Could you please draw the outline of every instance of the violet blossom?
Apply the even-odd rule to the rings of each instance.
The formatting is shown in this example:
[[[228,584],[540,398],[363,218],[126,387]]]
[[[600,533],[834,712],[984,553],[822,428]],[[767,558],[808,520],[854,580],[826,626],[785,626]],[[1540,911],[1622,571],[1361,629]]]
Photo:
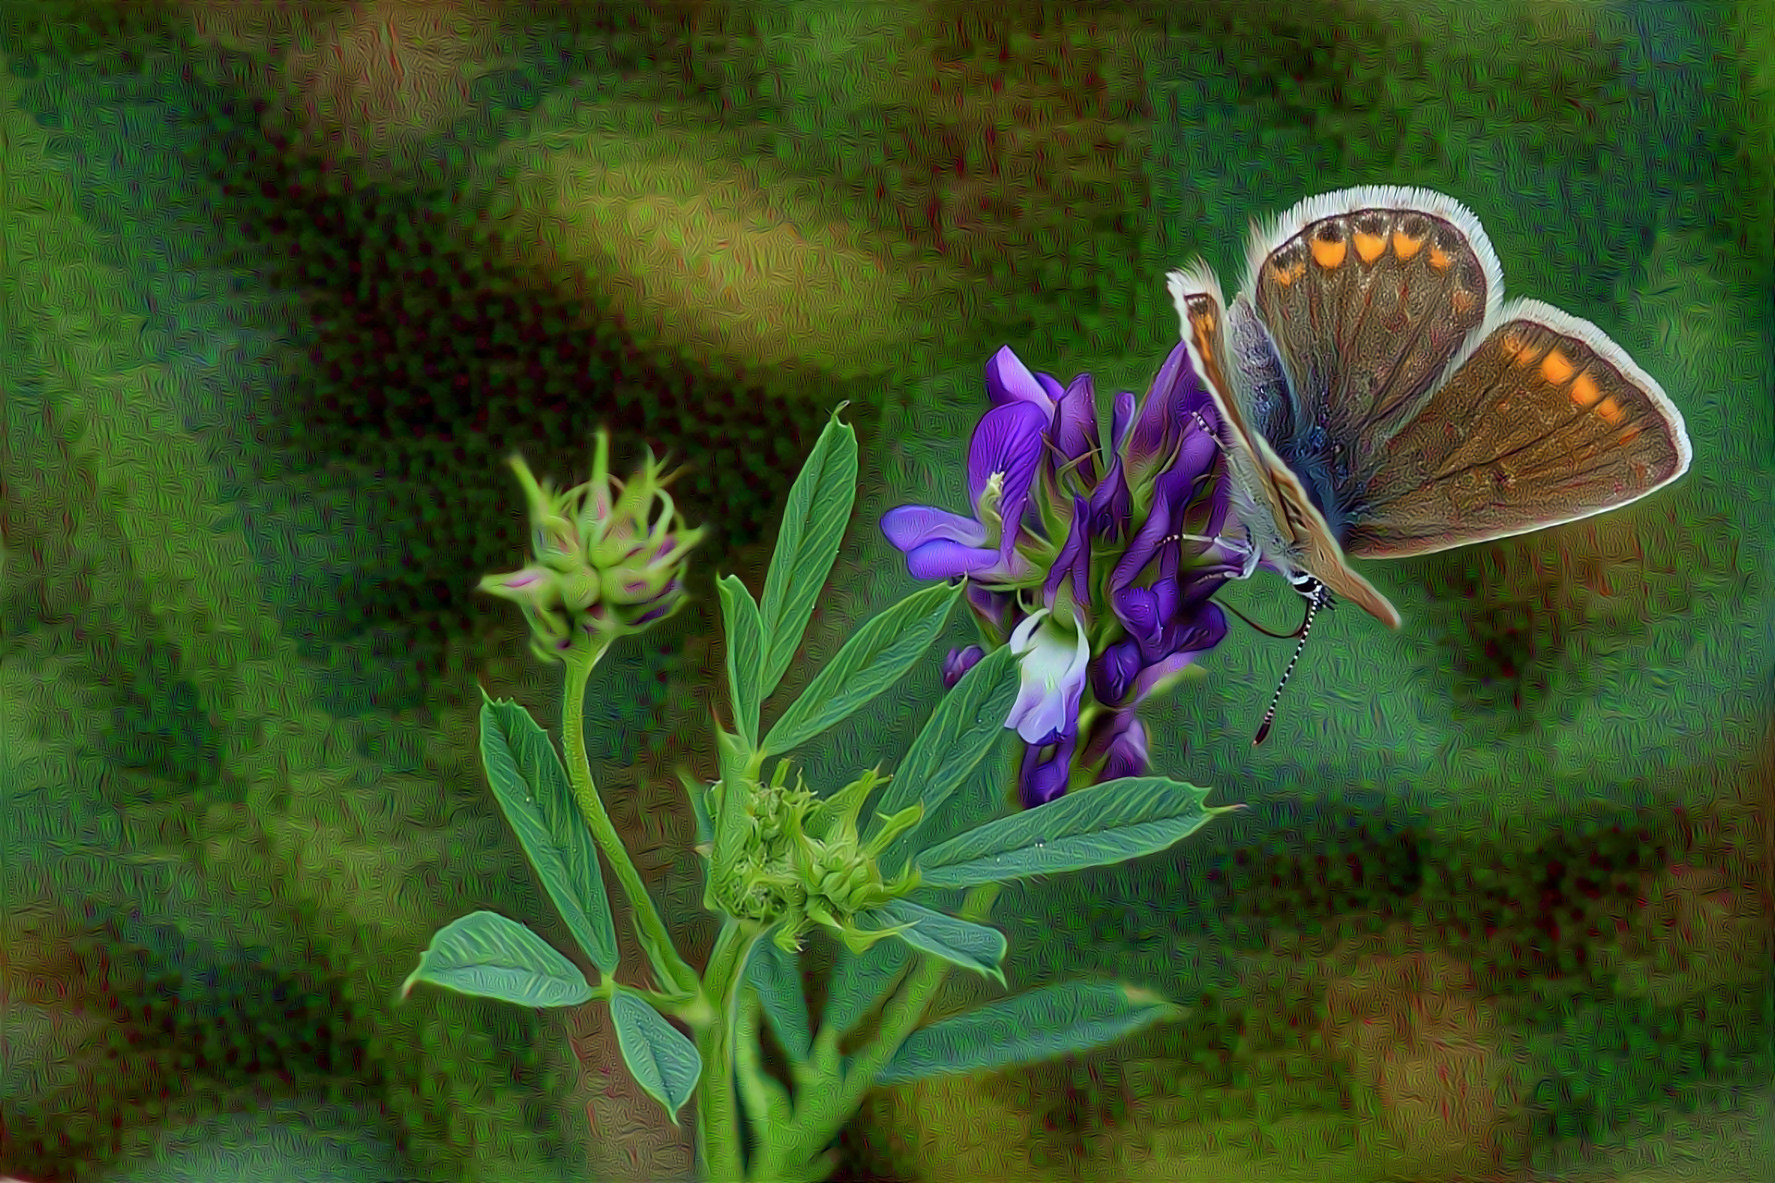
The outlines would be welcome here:
[[[994,354],[985,372],[989,406],[970,442],[966,485],[976,511],[972,518],[927,506],[903,506],[884,515],[883,528],[917,578],[963,579],[989,645],[1009,643],[1020,658],[1021,688],[1006,723],[1025,745],[1018,794],[1026,809],[1048,802],[1080,785],[1144,774],[1150,768],[1147,733],[1134,711],[1226,636],[1226,617],[1212,599],[1225,580],[1251,573],[1239,560],[1248,550],[1229,511],[1216,408],[1199,372],[1181,343],[1168,356],[1143,401],[1124,391],[1113,398],[1109,449],[1099,439],[1094,384],[1087,373],[1064,385],[1050,375],[1033,372],[1007,347]],[[955,651],[945,663],[945,685],[951,687],[982,650]]]

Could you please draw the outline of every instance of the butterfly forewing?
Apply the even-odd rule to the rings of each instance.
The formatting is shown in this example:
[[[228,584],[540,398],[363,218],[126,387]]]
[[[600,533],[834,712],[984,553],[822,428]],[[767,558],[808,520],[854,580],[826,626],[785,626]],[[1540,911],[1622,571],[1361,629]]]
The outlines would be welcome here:
[[[1348,553],[1364,557],[1395,557],[1427,553],[1565,523],[1626,504],[1676,479],[1689,466],[1690,448],[1680,415],[1659,387],[1595,326],[1533,301],[1517,301],[1410,422],[1389,439],[1344,543]]]
[[[1228,382],[1228,364],[1239,365],[1242,357],[1229,353],[1229,324],[1237,330],[1240,314],[1250,315],[1241,299],[1229,317],[1211,280],[1196,272],[1173,271],[1167,283],[1182,322],[1183,341],[1201,370],[1224,425],[1223,441],[1234,511],[1252,546],[1287,572],[1304,568],[1337,593],[1357,603],[1393,628],[1399,626],[1398,612],[1366,579],[1349,567],[1324,517],[1302,484],[1259,433],[1253,431],[1247,415],[1253,405],[1250,389],[1243,398],[1235,398]],[[1258,338],[1243,342],[1249,348]]]
[[[1423,190],[1369,189],[1344,191],[1304,201],[1281,218],[1265,253],[1256,254],[1251,285],[1254,302],[1288,369],[1297,403],[1294,437],[1269,441],[1325,500],[1346,496],[1372,469],[1388,436],[1409,420],[1500,298],[1500,267],[1480,226],[1468,211],[1448,199]]]
[[[1294,435],[1295,396],[1275,342],[1247,297],[1240,295],[1228,309],[1225,318],[1225,344],[1228,360],[1228,376],[1234,401],[1241,411],[1251,432],[1268,440],[1291,440]]]

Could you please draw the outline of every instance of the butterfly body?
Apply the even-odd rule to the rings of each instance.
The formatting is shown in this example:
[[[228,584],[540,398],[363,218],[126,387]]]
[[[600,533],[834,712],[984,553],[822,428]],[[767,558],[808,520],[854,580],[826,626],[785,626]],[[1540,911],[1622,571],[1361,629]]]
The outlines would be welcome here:
[[[1682,418],[1657,384],[1595,326],[1533,300],[1503,302],[1501,268],[1477,219],[1461,205],[1428,190],[1387,187],[1346,190],[1302,201],[1266,230],[1254,230],[1247,282],[1229,307],[1212,275],[1199,267],[1172,272],[1167,283],[1181,317],[1183,339],[1221,415],[1233,506],[1252,551],[1301,587],[1306,574],[1395,628],[1400,615],[1348,560],[1417,555],[1544,528],[1624,505],[1678,478],[1692,456]]]

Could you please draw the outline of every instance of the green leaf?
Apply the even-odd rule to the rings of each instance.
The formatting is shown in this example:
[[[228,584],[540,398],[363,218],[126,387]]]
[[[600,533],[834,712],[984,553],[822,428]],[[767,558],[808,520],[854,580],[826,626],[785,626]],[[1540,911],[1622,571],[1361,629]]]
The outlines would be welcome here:
[[[702,1061],[693,1043],[644,1001],[628,991],[618,990],[611,999],[611,1009],[620,1048],[626,1064],[645,1091],[663,1104],[676,1125],[678,1112],[691,1096],[702,1070]]]
[[[961,967],[992,978],[1004,985],[1001,964],[1007,950],[1007,940],[1000,930],[937,912],[906,900],[895,900],[874,913],[889,925],[906,926],[898,934],[908,945]]]
[[[1162,850],[1197,830],[1222,809],[1209,809],[1202,804],[1210,790],[1157,777],[1124,778],[1073,793],[1046,805],[991,822],[923,851],[914,861],[923,885],[942,888],[965,887],[1113,864]]]
[[[962,588],[941,583],[915,593],[865,623],[815,677],[779,719],[763,743],[764,752],[785,753],[830,728],[892,685],[928,648],[942,628]]]
[[[590,959],[606,975],[618,966],[618,951],[611,911],[592,835],[574,803],[567,773],[546,734],[524,708],[508,700],[494,701],[482,697],[480,746],[488,780],[507,818],[573,936]]]
[[[879,823],[879,815],[893,815],[917,801],[925,806],[921,821],[932,817],[1004,735],[1006,720],[1016,697],[1020,681],[1017,657],[1007,645],[983,657],[943,698],[912,745],[879,804],[864,834],[866,839]],[[916,827],[890,845],[886,854],[890,856],[906,848]],[[898,867],[899,858],[883,857],[883,867]]]
[[[829,1029],[840,1038],[855,1027],[877,1004],[898,979],[911,959],[907,946],[898,941],[884,941],[876,944],[860,955],[841,950],[833,972],[821,1021],[822,1031]]]
[[[761,698],[759,690],[763,645],[763,634],[759,610],[749,591],[737,577],[728,574],[718,581],[717,588],[724,615],[726,643],[726,662],[734,715],[739,734],[749,746],[756,746],[758,733]]]
[[[699,847],[712,845],[714,826],[709,807],[709,799],[712,787],[701,783],[681,772],[679,777],[688,797],[693,815],[695,842]]]
[[[854,428],[839,421],[834,412],[791,489],[764,588],[761,613],[764,642],[763,661],[759,676],[760,700],[768,698],[782,678],[798,648],[818,598],[834,564],[854,503],[858,470],[858,450]]]
[[[1151,993],[1117,982],[1070,982],[1044,987],[993,1003],[921,1029],[909,1036],[877,1074],[877,1084],[898,1084],[933,1076],[988,1070],[1035,1062],[1104,1045],[1157,1021],[1181,1015],[1181,1009]]]
[[[746,981],[757,993],[767,1018],[784,1050],[796,1061],[805,1061],[811,1053],[812,1038],[809,1023],[808,1010],[798,963],[772,940],[760,940],[754,943],[747,969]]]
[[[408,995],[415,984],[424,982],[472,995],[487,997],[526,1006],[551,1007],[578,1005],[590,999],[594,993],[577,966],[527,928],[495,912],[479,911],[456,920],[437,932],[416,968],[402,985],[402,998]]]

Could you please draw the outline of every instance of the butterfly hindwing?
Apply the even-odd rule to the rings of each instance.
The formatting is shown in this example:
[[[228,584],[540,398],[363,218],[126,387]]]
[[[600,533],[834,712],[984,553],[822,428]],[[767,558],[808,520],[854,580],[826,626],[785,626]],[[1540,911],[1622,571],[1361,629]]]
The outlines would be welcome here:
[[[1660,387],[1597,327],[1539,302],[1520,300],[1503,309],[1496,324],[1414,417],[1389,439],[1344,543],[1349,553],[1363,557],[1395,557],[1428,553],[1568,522],[1626,504],[1674,480],[1687,469],[1692,453],[1680,415]]]

